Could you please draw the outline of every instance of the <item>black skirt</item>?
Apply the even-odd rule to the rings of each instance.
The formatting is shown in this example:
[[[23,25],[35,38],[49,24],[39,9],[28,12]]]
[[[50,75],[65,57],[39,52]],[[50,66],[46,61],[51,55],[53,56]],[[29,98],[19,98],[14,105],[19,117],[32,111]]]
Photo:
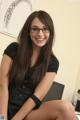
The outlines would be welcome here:
[[[28,88],[27,89],[24,85],[21,87],[17,86],[19,87],[16,86],[12,87],[9,88],[9,96],[8,109],[8,120],[12,120],[11,119],[18,111],[27,99],[32,95],[33,91],[32,89]]]

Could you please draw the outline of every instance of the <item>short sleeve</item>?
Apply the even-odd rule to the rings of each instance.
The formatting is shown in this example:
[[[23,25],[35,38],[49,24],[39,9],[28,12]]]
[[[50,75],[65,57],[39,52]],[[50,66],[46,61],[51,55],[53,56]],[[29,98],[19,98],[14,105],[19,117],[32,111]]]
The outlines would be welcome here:
[[[51,56],[48,67],[47,72],[56,72],[57,73],[59,66],[59,61],[56,56],[52,55],[54,56]]]
[[[8,55],[13,61],[15,58],[17,53],[18,43],[16,42],[12,42],[14,43],[9,44],[6,49],[5,49],[3,54],[4,54]]]

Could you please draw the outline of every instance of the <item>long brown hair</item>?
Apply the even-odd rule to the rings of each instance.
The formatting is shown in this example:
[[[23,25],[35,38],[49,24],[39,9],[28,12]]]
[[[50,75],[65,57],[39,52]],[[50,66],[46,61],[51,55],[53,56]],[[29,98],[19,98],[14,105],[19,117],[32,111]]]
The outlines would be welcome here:
[[[36,11],[31,14],[27,19],[18,37],[19,46],[17,52],[16,60],[14,61],[10,71],[10,75],[9,73],[10,79],[16,78],[15,79],[15,81],[21,83],[24,81],[26,75],[29,74],[29,71],[33,71],[31,75],[31,78],[35,86],[36,85],[37,85],[44,76],[46,72],[48,67],[49,61],[52,51],[52,45],[54,37],[54,27],[53,22],[50,16],[47,12],[40,10],[38,11]],[[31,58],[33,51],[32,45],[32,41],[30,37],[30,30],[31,24],[33,20],[36,17],[44,24],[49,28],[50,34],[48,42],[41,48],[40,54],[36,63],[34,66],[35,67],[30,68],[31,62]]]

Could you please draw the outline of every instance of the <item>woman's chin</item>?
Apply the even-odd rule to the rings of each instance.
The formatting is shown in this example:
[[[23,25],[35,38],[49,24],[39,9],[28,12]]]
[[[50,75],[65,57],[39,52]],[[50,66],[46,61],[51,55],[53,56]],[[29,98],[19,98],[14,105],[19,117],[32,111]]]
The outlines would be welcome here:
[[[43,47],[46,43],[44,40],[43,42],[39,42],[35,43],[37,47]]]
[[[46,44],[45,43],[43,44],[36,44],[36,46],[41,48],[42,47]]]

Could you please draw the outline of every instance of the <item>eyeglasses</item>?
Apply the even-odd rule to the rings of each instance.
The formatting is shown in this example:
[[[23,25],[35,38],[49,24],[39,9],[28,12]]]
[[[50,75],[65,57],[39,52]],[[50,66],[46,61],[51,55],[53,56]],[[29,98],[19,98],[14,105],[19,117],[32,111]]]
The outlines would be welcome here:
[[[49,28],[47,27],[41,28],[33,27],[32,29],[31,27],[31,32],[34,33],[39,33],[41,31],[44,33],[49,33]]]

